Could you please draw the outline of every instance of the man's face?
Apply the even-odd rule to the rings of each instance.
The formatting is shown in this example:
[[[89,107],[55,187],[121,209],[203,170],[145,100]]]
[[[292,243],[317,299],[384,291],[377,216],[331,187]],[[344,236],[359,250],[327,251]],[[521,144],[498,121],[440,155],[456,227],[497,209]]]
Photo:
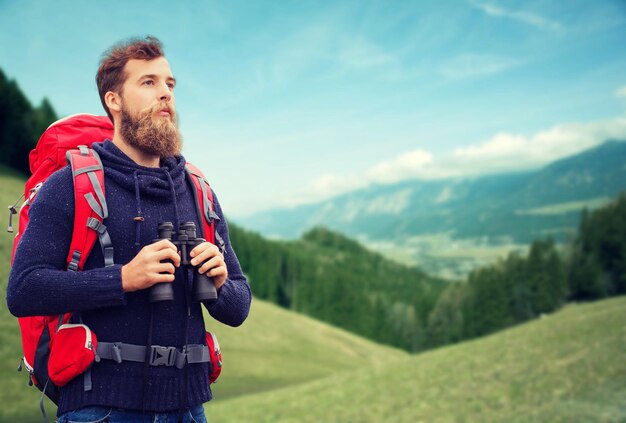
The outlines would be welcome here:
[[[126,79],[122,87],[121,97],[120,124],[121,133],[125,141],[130,145],[148,154],[166,157],[180,154],[182,142],[177,126],[174,91],[175,82],[168,63],[163,56],[150,61],[140,60],[129,60],[125,67]]]

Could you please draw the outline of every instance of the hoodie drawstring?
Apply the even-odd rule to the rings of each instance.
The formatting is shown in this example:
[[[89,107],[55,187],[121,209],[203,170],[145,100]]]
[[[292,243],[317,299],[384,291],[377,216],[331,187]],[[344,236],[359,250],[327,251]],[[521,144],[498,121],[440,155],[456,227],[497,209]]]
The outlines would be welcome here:
[[[133,174],[135,189],[135,193],[137,212],[137,216],[132,219],[135,221],[135,249],[137,253],[140,249],[141,243],[141,224],[144,220],[142,215],[141,204],[140,190],[139,183],[138,170],[134,170]]]
[[[175,186],[171,176],[169,172],[166,171],[165,174],[167,177],[169,184],[170,192],[172,197],[172,201],[174,206],[175,211],[176,223],[175,227],[180,227],[181,221],[180,222],[179,211],[176,196]]]
[[[135,248],[138,253],[141,245],[141,229],[144,218],[142,215],[141,202],[140,182],[139,179],[138,170],[134,170],[133,175],[135,192],[136,206],[136,211],[137,215],[132,219],[135,221]],[[163,171],[167,179],[172,200],[174,207],[175,216],[176,220],[175,224],[175,228],[179,227],[181,223],[178,205],[176,195],[175,185],[169,172]]]

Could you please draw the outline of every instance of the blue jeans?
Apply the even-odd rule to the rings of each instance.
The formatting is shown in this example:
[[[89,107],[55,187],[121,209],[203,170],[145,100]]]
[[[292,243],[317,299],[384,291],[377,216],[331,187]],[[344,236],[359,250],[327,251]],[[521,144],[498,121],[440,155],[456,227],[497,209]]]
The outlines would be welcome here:
[[[129,410],[98,406],[89,406],[73,411],[65,413],[58,418],[57,423],[177,423],[179,411],[164,412],[160,413]],[[186,410],[183,414],[183,423],[207,423],[202,405],[197,405]]]

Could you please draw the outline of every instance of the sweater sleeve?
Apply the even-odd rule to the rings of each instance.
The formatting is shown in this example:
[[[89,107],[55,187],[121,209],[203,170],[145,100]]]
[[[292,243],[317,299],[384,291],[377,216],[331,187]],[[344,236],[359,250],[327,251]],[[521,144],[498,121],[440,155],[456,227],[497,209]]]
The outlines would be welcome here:
[[[222,211],[215,193],[213,191],[215,210],[220,220],[216,223],[216,230],[222,238],[225,244],[225,248],[224,257],[228,272],[228,278],[218,291],[218,300],[210,304],[205,304],[211,316],[222,323],[232,326],[239,326],[244,322],[248,315],[252,296],[250,287],[243,273],[237,257],[233,249],[229,238],[228,225]]]
[[[35,315],[50,315],[68,312],[77,312],[104,307],[126,304],[121,281],[121,266],[117,265],[77,272],[66,271],[66,260],[72,237],[74,218],[74,194],[71,168],[66,167],[50,176],[38,193],[29,209],[29,223],[17,247],[7,286],[7,304],[11,313],[19,317]]]

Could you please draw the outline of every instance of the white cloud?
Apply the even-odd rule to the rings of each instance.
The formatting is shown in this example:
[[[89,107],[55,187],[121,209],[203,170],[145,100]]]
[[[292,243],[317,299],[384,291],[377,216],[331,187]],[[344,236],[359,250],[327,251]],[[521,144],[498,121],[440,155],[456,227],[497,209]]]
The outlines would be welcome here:
[[[626,117],[622,117],[609,120],[587,123],[576,123],[557,125],[528,137],[514,134],[501,133],[478,145],[455,150],[452,155],[452,161],[457,162],[460,169],[469,174],[478,174],[506,170],[517,170],[540,166],[563,157],[575,154],[610,139],[624,139],[626,135]]]
[[[454,155],[462,158],[473,159],[477,158],[486,159],[492,159],[517,153],[521,149],[523,149],[526,143],[526,140],[523,136],[504,133],[494,135],[494,137],[480,145],[475,145],[455,150]]]
[[[432,155],[424,150],[414,150],[396,157],[390,160],[381,162],[360,174],[354,174],[342,175],[329,173],[321,175],[309,183],[307,187],[301,192],[291,196],[287,201],[289,206],[317,201],[369,186],[373,183],[392,183],[421,176],[421,168],[432,162]]]
[[[618,97],[626,97],[626,86],[622,86],[615,91],[615,95]]]
[[[304,190],[288,200],[288,205],[294,205],[315,202],[374,184],[387,184],[412,179],[439,179],[457,177],[469,177],[493,173],[516,171],[537,168],[564,157],[575,154],[600,144],[610,139],[626,139],[626,116],[608,120],[586,123],[573,123],[557,125],[529,136],[507,133],[498,133],[491,138],[477,144],[457,149],[447,155],[437,158],[427,151],[418,149],[381,162],[359,174],[325,174],[312,181]]]
[[[522,63],[522,60],[483,54],[463,54],[453,58],[443,65],[441,72],[445,77],[452,79],[460,79],[484,76],[495,74],[516,66]]]
[[[563,30],[563,26],[558,22],[544,17],[537,14],[521,10],[512,11],[496,5],[470,0],[468,4],[481,10],[489,16],[509,18],[528,25],[534,26],[541,29],[545,29],[555,31]]]
[[[355,175],[344,176],[332,174],[325,174],[315,179],[311,184],[311,188],[315,191],[320,193],[337,191],[342,192],[364,187],[369,183],[364,178],[360,178]]]
[[[316,202],[333,197],[337,195],[359,189],[368,186],[370,182],[360,175],[356,174],[344,175],[332,174],[324,174],[311,181],[304,189],[288,196],[285,200],[285,205],[289,207],[303,204]]]
[[[382,162],[368,170],[365,174],[365,179],[371,182],[384,183],[391,183],[419,176],[424,167],[433,161],[433,157],[429,152],[419,149],[401,155],[391,160]]]

